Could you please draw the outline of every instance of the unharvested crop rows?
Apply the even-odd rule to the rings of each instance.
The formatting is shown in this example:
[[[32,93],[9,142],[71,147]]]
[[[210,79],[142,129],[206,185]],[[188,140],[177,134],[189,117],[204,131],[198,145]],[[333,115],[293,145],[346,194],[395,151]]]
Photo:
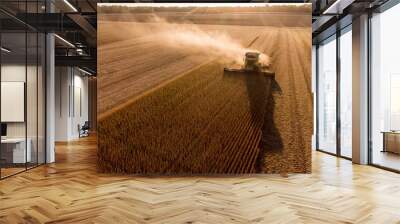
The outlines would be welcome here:
[[[261,130],[266,100],[266,88],[269,83],[262,77],[253,76],[249,77],[241,76],[228,77],[223,75],[221,65],[213,62],[198,69],[139,99],[123,109],[116,112],[99,122],[99,169],[105,172],[150,173],[242,173],[255,172],[257,160],[260,152],[258,144],[261,138]],[[251,111],[251,104],[260,104],[259,111]]]

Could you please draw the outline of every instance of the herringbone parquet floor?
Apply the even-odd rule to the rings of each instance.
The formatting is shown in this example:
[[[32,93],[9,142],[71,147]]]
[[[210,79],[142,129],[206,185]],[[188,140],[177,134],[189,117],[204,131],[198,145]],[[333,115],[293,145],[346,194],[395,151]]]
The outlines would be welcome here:
[[[400,175],[381,170],[373,167],[353,165],[348,161],[317,152],[313,153],[313,173],[308,175],[299,174],[291,175],[287,178],[276,175],[191,177],[140,177],[98,174],[95,165],[96,157],[95,138],[88,138],[81,141],[57,145],[57,163],[40,167],[10,178],[0,181],[0,223],[211,223],[381,223],[400,223]]]

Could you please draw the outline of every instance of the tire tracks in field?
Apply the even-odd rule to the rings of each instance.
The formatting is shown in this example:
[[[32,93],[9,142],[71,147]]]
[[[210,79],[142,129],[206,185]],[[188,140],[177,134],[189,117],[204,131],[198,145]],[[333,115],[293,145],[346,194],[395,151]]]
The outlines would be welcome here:
[[[285,81],[286,72],[281,70],[286,67],[286,60],[287,58],[283,49],[285,43],[283,42],[282,29],[280,28],[275,28],[276,33],[270,41],[271,44],[265,46],[265,50],[269,52],[272,58],[272,67],[275,72],[275,81],[283,92],[279,93],[273,92],[271,104],[267,108],[272,110],[269,115],[272,119],[273,124],[271,126],[268,122],[265,128],[269,133],[275,127],[278,133],[274,136],[270,136],[267,132],[267,136],[264,136],[266,142],[266,146],[264,146],[266,153],[264,157],[264,168],[266,172],[280,173],[287,168],[284,168],[287,162],[285,151],[289,150],[288,141],[291,141],[291,137],[286,136],[288,133],[283,131],[285,128],[290,127],[289,121],[282,116],[291,112],[286,103],[287,99],[287,88],[284,88],[283,84]],[[283,144],[280,145],[273,141],[279,141]]]
[[[303,76],[304,81],[307,88],[307,92],[306,93],[312,102],[313,96],[312,97],[311,82],[311,70],[310,66],[306,66],[306,65],[311,64],[310,55],[311,53],[310,48],[305,48],[303,44],[300,41],[300,45],[298,38],[301,38],[298,32],[295,33],[290,35],[291,39],[292,39],[290,43],[297,43],[290,49],[293,49],[293,52],[297,55],[296,60],[296,62],[301,62],[298,64],[296,64],[296,68],[297,66],[301,67],[302,71],[301,72]],[[303,53],[302,55],[300,54],[301,50],[301,48]],[[298,83],[299,86],[302,83]],[[290,32],[294,32],[296,31],[292,31]]]
[[[293,152],[295,152],[297,158],[292,158],[293,161],[298,158],[302,158],[302,161],[297,161],[294,165],[300,167],[291,167],[292,169],[304,172],[310,170],[305,167],[307,163],[306,158],[306,153],[305,134],[307,133],[307,129],[308,125],[303,121],[308,120],[307,116],[304,112],[304,109],[307,110],[310,104],[307,99],[308,98],[303,96],[308,93],[307,83],[304,74],[302,66],[308,66],[299,64],[299,59],[300,55],[296,51],[296,46],[293,46],[294,42],[293,37],[290,31],[286,31],[287,42],[289,47],[289,49],[293,49],[293,51],[289,53],[289,68],[288,72],[289,76],[289,85],[292,92],[291,100],[290,104],[292,108],[291,111],[295,115],[294,120],[292,117],[292,126],[295,133],[291,134],[295,134],[297,149],[293,148]],[[303,73],[302,75],[298,73]],[[310,100],[313,98],[309,98]]]
[[[265,29],[264,36],[259,44],[259,48],[265,53],[269,55],[271,60],[271,67],[276,73],[275,80],[271,84],[271,91],[266,107],[264,116],[263,125],[261,128],[262,142],[267,141],[267,144],[264,143],[258,147],[260,147],[260,152],[257,159],[258,163],[257,168],[263,170],[268,170],[265,168],[275,164],[280,164],[282,159],[283,153],[282,155],[283,146],[279,146],[282,144],[282,137],[279,132],[279,128],[280,124],[277,114],[278,109],[275,101],[279,101],[281,97],[282,98],[281,94],[274,91],[273,85],[279,85],[279,78],[280,74],[278,70],[277,62],[281,57],[281,52],[278,44],[280,33],[280,28],[269,28],[271,27]],[[270,157],[275,157],[277,158],[267,163],[264,162]]]
[[[265,166],[266,172],[301,172],[300,170],[296,170],[296,164],[302,164],[305,159],[302,159],[303,155],[297,155],[299,148],[304,147],[301,139],[301,125],[299,122],[299,109],[295,79],[293,72],[292,55],[289,40],[289,32],[285,29],[277,29],[278,34],[270,41],[274,44],[271,46],[265,46],[266,50],[273,53],[272,58],[273,63],[272,66],[275,70],[276,74],[275,78],[282,91],[280,94],[275,93],[273,99],[275,103],[273,118],[275,124],[283,143],[283,149],[277,151],[273,149],[269,149],[266,153],[265,160]]]

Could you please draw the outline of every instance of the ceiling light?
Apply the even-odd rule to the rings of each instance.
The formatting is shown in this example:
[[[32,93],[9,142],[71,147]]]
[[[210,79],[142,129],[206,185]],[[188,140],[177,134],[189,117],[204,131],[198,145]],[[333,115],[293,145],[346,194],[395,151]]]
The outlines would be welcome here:
[[[83,69],[78,67],[78,70],[90,76],[94,75],[93,74]]]
[[[65,4],[67,4],[74,12],[78,12],[78,11],[68,0],[64,0]]]
[[[344,9],[346,8],[354,2],[356,0],[337,0],[332,4],[322,13],[323,15],[332,14],[342,14]]]
[[[10,53],[12,51],[4,47],[1,47],[1,49],[0,47],[1,51],[3,51],[7,53]]]
[[[63,42],[73,48],[75,48],[75,45],[65,39],[60,36],[56,34],[53,35]]]
[[[83,49],[79,48],[77,48],[76,51],[78,55],[84,55],[84,53]]]

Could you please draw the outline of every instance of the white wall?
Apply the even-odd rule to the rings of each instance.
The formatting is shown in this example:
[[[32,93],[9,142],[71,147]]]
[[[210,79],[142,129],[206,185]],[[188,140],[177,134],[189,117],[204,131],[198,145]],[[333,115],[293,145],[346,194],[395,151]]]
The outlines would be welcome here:
[[[22,82],[26,83],[26,106],[21,107],[22,113],[26,112],[27,120],[20,122],[5,122],[7,125],[7,138],[25,138],[26,135],[29,140],[30,146],[31,149],[32,162],[36,162],[37,157],[39,159],[38,163],[44,163],[44,152],[45,148],[44,135],[45,134],[44,127],[45,123],[44,118],[44,88],[42,68],[40,67],[29,65],[26,68],[25,64],[18,64],[16,63],[12,64],[2,64],[1,69],[1,82]],[[10,108],[2,107],[1,110],[10,110]],[[7,97],[6,95],[1,97]]]
[[[7,82],[1,81],[1,108],[6,108],[3,110],[1,110],[1,122],[24,122],[25,94],[25,82]]]
[[[76,69],[75,71],[74,80],[73,84],[74,88],[73,96],[74,102],[73,101],[74,106],[72,110],[73,119],[71,120],[72,124],[72,135],[76,137],[80,136],[79,135],[78,128],[77,129],[78,124],[82,126],[85,122],[86,121],[88,121],[88,79],[86,76],[82,76],[82,73],[76,74]]]
[[[69,112],[69,94],[68,96],[70,81],[69,68],[65,67],[56,67],[55,70],[55,141],[68,141],[69,126],[68,122]]]
[[[68,67],[56,67],[56,76],[55,107],[55,141],[67,141],[79,138],[78,125],[83,125],[85,121],[88,121],[88,78],[76,68]]]
[[[17,64],[3,64],[1,67],[1,81],[4,82],[12,81],[25,82],[26,70],[25,64],[21,65]],[[25,137],[25,122],[7,122],[7,137]],[[36,98],[36,89],[28,88],[27,97]],[[32,74],[36,74],[36,67],[28,66],[27,68],[28,76]],[[28,123],[34,120],[36,124],[36,114],[28,113]],[[36,82],[31,84],[32,78],[28,77],[30,85],[36,85]],[[27,99],[28,102],[32,102],[32,99]],[[34,126],[29,124],[28,124],[28,128]],[[1,108],[1,110],[7,110],[7,108]],[[36,108],[36,103],[35,105],[30,105]],[[32,115],[33,117],[29,116]],[[36,130],[36,125],[35,127]]]
[[[26,70],[25,64],[21,65],[17,64],[5,64],[1,66],[1,81],[16,81],[25,82],[25,75],[26,73],[25,68]],[[23,122],[14,122],[10,123],[7,123],[7,137],[25,137],[25,123]],[[1,110],[5,110],[8,108],[1,108]]]

